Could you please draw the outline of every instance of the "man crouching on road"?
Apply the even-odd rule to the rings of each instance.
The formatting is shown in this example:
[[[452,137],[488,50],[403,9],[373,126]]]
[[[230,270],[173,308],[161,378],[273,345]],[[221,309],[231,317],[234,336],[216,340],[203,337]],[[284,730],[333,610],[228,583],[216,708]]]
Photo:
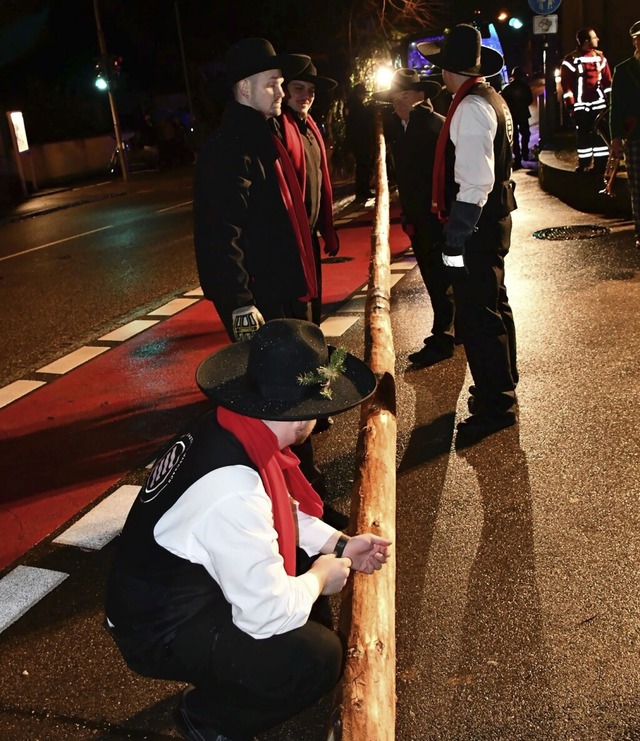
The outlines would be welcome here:
[[[196,372],[200,388],[217,406],[171,444],[155,464],[125,523],[108,583],[106,605],[107,625],[128,666],[143,676],[191,683],[174,713],[174,723],[186,739],[244,741],[306,709],[334,687],[343,667],[343,645],[330,626],[326,597],[342,590],[352,569],[370,575],[387,561],[391,541],[367,532],[349,538],[322,521],[322,501],[299,470],[297,457],[288,448],[309,436],[317,418],[342,412],[359,404],[375,391],[375,376],[364,362],[340,349],[328,347],[320,329],[309,321],[277,318],[260,327],[251,341],[229,345],[205,359]]]

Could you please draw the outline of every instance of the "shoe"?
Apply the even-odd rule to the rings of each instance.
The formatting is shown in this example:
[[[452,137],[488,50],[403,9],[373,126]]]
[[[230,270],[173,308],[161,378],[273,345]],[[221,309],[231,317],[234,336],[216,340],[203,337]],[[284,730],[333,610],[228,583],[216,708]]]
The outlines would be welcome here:
[[[506,428],[513,426],[517,420],[516,414],[514,410],[506,412],[498,412],[480,411],[457,424],[456,447],[462,447],[472,445],[488,436]]]
[[[212,727],[203,725],[194,719],[188,712],[185,705],[186,697],[194,688],[187,688],[183,693],[178,705],[174,711],[173,716],[174,723],[181,736],[189,741],[232,741],[228,737],[220,733]]]
[[[337,530],[346,530],[349,525],[349,517],[339,512],[326,502],[324,502],[323,514],[321,518],[324,522]]]
[[[316,424],[313,430],[313,434],[321,433],[329,429],[334,423],[333,417],[327,417],[325,418],[319,418],[316,422]]]
[[[453,356],[454,352],[454,347],[452,342],[450,346],[431,344],[426,344],[421,350],[408,354],[408,360],[415,366],[420,368],[429,367]]]
[[[480,409],[480,403],[477,397],[477,390],[475,385],[471,385],[468,390],[469,394],[469,397],[467,401],[467,406],[470,414],[472,415],[477,414]],[[514,396],[514,402],[516,406],[518,403],[517,397]]]

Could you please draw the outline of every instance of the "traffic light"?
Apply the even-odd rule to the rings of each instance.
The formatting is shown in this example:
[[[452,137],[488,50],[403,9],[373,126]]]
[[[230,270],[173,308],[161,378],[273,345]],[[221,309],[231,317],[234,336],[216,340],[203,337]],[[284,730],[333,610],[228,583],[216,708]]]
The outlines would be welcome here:
[[[110,67],[113,74],[116,77],[120,76],[123,57],[119,55],[110,55]]]
[[[96,76],[94,84],[97,89],[101,91],[107,91],[109,88],[108,79],[103,66],[102,62],[99,58],[95,63]]]
[[[96,72],[96,78],[94,83],[97,89],[101,91],[106,91],[112,89],[116,86],[116,80],[120,77],[123,57],[119,55],[109,55],[105,65],[101,59],[96,60],[95,66]]]

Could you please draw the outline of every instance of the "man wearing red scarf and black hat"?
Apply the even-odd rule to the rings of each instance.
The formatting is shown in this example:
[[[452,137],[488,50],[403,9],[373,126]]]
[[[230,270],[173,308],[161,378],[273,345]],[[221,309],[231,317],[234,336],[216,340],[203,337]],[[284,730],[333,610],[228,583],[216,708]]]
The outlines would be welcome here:
[[[456,333],[463,342],[473,381],[469,403],[471,416],[457,424],[457,445],[466,446],[516,422],[516,386],[518,379],[514,322],[504,282],[504,260],[510,246],[512,212],[516,207],[511,176],[513,123],[506,103],[484,79],[499,72],[503,65],[502,56],[495,50],[482,46],[480,32],[471,25],[459,24],[446,35],[442,47],[429,43],[418,44],[418,50],[434,65],[441,68],[445,86],[454,96],[437,143],[433,177],[433,210],[444,223],[445,246],[442,259],[451,273],[456,307]]]
[[[191,683],[174,713],[174,722],[184,738],[194,741],[245,741],[304,710],[330,691],[339,679],[343,664],[343,644],[327,623],[325,596],[339,593],[352,570],[371,575],[387,561],[391,541],[368,532],[349,538],[320,519],[323,503],[298,468],[299,461],[289,448],[309,436],[317,418],[346,411],[370,396],[377,386],[374,374],[364,362],[338,348],[328,347],[320,328],[308,321],[278,318],[263,325],[249,342],[231,344],[205,359],[197,370],[197,384],[217,406],[171,443],[166,452],[157,459],[128,516],[107,584],[106,624],[129,667],[143,676]]]
[[[324,240],[324,252],[331,257],[339,252],[339,239],[333,223],[333,196],[326,151],[321,131],[309,112],[318,91],[328,92],[337,86],[337,81],[317,74],[316,66],[309,60],[307,67],[290,79],[285,76],[285,102],[282,113],[278,121],[283,141],[295,168],[310,225],[318,288],[318,296],[311,300],[311,319],[319,326],[321,319],[322,293],[321,252],[318,232]]]

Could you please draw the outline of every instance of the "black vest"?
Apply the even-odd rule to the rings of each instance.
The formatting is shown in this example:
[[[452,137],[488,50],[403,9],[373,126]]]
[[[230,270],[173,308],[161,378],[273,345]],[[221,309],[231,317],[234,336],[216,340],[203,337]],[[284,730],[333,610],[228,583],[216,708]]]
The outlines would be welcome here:
[[[119,544],[107,585],[106,614],[120,635],[138,639],[142,645],[149,645],[159,639],[165,641],[170,638],[176,627],[204,608],[221,621],[230,618],[231,608],[219,586],[203,567],[176,556],[157,544],[153,535],[154,526],[192,484],[211,471],[224,466],[241,465],[256,468],[239,442],[233,435],[218,425],[215,409],[200,419],[189,432],[174,440],[165,453],[157,460],[131,509],[119,539]]]
[[[506,102],[488,83],[478,83],[469,90],[468,95],[477,95],[484,98],[493,108],[496,114],[498,124],[496,134],[493,141],[495,182],[492,190],[489,194],[487,202],[483,207],[479,222],[502,219],[517,208],[514,193],[515,184],[511,179],[511,171],[513,136],[513,123]],[[455,147],[450,139],[447,144],[446,157],[445,184],[447,205],[452,203],[460,187],[454,180]]]

